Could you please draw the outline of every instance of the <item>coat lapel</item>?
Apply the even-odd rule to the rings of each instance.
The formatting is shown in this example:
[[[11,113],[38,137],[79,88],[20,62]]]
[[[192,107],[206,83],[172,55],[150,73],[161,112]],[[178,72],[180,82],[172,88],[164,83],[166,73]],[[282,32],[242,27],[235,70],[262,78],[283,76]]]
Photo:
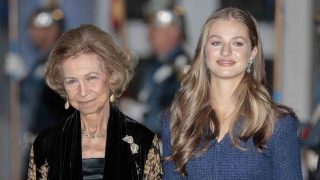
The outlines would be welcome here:
[[[60,148],[61,146],[60,155],[60,161],[61,163],[60,172],[62,172],[60,175],[60,179],[75,179],[79,180],[83,179],[82,174],[82,164],[81,141],[81,130],[80,115],[78,111],[76,111],[63,127],[61,135],[61,142]]]
[[[107,130],[107,137],[105,154],[105,158],[104,179],[130,179],[134,180],[137,179],[136,163],[130,149],[130,145],[126,142],[122,140],[127,134],[127,130],[125,121],[125,117],[116,107],[111,107]],[[81,141],[81,126],[80,115],[78,111],[76,112],[65,124],[61,133],[60,150],[59,155],[60,167],[59,167],[61,174],[59,175],[60,179],[75,179],[79,180],[83,179],[82,172],[82,164]]]
[[[121,139],[126,136],[127,133],[124,115],[120,111],[113,107],[111,107],[108,125],[106,150],[105,159],[105,166],[104,179],[136,179],[137,175],[136,174],[136,170],[134,160],[130,149],[130,145],[126,142]]]

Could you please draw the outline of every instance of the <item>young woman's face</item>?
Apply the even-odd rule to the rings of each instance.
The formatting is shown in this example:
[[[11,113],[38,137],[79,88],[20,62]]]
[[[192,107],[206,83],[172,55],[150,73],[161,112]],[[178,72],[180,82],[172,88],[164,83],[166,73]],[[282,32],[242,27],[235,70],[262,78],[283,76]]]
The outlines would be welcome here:
[[[97,55],[93,54],[84,54],[74,57],[70,57],[63,62],[62,67],[64,78],[64,84],[68,99],[70,103],[74,108],[78,110],[83,114],[90,114],[97,113],[105,108],[108,108],[110,89],[110,77],[108,77],[103,69],[103,66],[101,60],[99,60]]]
[[[236,20],[231,18],[232,19],[221,19],[215,20],[212,24],[210,28],[209,35],[206,44],[205,50],[206,60],[206,64],[211,73],[211,78],[217,78],[224,79],[237,78],[241,79],[246,71],[247,66],[250,58],[254,58],[257,52],[257,48],[252,49],[250,40],[248,32],[246,27],[242,24]]]

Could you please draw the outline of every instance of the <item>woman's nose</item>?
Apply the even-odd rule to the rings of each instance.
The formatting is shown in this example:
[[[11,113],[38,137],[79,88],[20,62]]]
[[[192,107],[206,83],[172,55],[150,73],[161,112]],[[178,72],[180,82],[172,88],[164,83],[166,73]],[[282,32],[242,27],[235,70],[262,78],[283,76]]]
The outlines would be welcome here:
[[[222,46],[221,54],[226,57],[230,56],[231,54],[231,47],[227,44],[226,44]]]
[[[87,94],[87,88],[88,88],[86,84],[87,83],[81,82],[80,85],[80,96],[86,96]]]

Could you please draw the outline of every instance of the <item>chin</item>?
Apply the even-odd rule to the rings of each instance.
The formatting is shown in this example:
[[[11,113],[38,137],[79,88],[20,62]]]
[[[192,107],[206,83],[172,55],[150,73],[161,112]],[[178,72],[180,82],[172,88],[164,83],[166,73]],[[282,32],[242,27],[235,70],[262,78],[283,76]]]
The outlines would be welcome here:
[[[84,115],[85,114],[93,114],[98,113],[98,110],[96,109],[91,108],[89,109],[79,109],[80,113]]]
[[[79,110],[81,114],[93,114],[103,112],[105,108],[105,106],[86,106],[88,107],[84,107],[77,109]]]
[[[215,76],[221,79],[227,79],[240,78],[244,76],[244,73],[240,72],[234,72],[226,71],[224,72],[216,73]]]
[[[91,105],[79,106],[77,109],[82,113],[93,113],[97,111],[98,109],[98,107],[92,104]]]

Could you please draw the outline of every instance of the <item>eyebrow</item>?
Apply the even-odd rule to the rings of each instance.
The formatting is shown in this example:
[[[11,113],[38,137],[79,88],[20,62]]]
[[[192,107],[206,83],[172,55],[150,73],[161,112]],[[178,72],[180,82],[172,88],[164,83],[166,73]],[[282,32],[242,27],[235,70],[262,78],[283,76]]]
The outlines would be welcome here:
[[[209,39],[216,37],[214,38],[222,38],[222,37],[214,34],[212,35],[211,36],[210,34]]]
[[[208,39],[215,38],[223,39],[222,38],[222,37],[218,35],[213,34],[211,35],[210,35]],[[247,41],[244,37],[240,36],[236,36],[231,39],[241,39],[247,42]]]
[[[90,72],[87,74],[85,74],[85,77],[92,75],[99,75],[101,73],[95,72]]]
[[[84,77],[87,77],[91,75],[99,75],[99,73],[97,72],[90,72],[86,74],[85,73]],[[75,77],[70,77],[66,76],[66,77],[63,78],[65,79],[75,79]]]

